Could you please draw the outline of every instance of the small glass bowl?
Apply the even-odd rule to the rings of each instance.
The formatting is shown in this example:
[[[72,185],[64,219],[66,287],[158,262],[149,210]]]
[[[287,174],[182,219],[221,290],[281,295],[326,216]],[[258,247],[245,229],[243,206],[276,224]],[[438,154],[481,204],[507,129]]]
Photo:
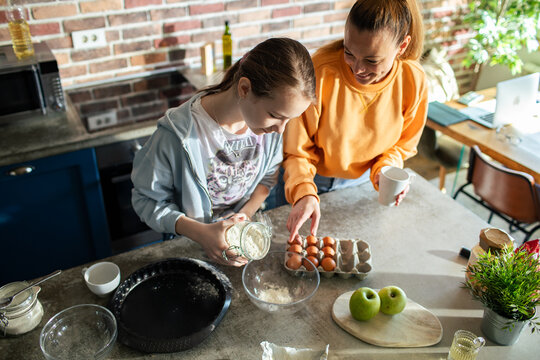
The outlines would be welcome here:
[[[285,262],[288,257],[296,254],[284,251],[271,251],[263,259],[250,261],[245,266],[242,273],[242,281],[243,287],[250,300],[259,308],[270,313],[291,314],[303,308],[319,287],[320,279],[319,273],[310,261],[303,257],[302,260],[310,262],[312,271],[296,272],[292,273],[287,270],[285,266]]]
[[[81,304],[66,309],[58,313],[49,320],[42,330],[40,336],[40,347],[47,360],[95,359],[103,359],[109,354],[112,349],[117,337],[117,326],[115,317],[109,310],[104,307],[93,304]]]

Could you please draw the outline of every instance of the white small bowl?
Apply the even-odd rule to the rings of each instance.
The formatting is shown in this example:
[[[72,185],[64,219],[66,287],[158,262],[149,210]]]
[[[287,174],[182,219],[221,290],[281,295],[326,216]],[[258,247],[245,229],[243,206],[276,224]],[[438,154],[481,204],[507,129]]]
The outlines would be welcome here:
[[[87,268],[86,267],[81,270],[86,284],[90,291],[101,297],[105,297],[114,291],[118,286],[120,282],[120,270],[118,266],[111,262],[99,262]]]

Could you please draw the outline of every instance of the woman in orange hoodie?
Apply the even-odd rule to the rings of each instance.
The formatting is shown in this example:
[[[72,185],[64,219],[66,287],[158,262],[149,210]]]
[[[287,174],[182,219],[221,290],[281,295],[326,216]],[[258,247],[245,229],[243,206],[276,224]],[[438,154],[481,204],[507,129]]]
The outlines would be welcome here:
[[[377,191],[381,167],[388,165],[403,167],[404,160],[416,154],[416,148],[427,117],[427,87],[423,70],[417,60],[422,53],[423,41],[422,17],[416,0],[359,0],[351,8],[345,26],[344,39],[327,45],[318,50],[312,57],[315,68],[317,83],[317,103],[309,106],[298,121],[290,121],[284,134],[284,187],[286,200],[293,205],[287,225],[293,239],[302,225],[311,217],[311,233],[315,235],[319,224],[320,212],[318,193],[329,191],[370,180]],[[395,198],[398,205],[408,189]]]

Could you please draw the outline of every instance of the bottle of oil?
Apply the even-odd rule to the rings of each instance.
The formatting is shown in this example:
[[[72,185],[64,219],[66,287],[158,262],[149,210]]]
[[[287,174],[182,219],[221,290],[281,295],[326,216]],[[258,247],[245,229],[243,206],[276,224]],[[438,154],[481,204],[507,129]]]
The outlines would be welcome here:
[[[22,59],[34,56],[34,49],[28,24],[26,19],[24,7],[11,1],[8,1],[8,7],[6,13],[7,18],[9,23],[8,24],[9,31],[12,41],[13,50],[18,59]]]
[[[223,69],[226,70],[231,66],[232,62],[232,42],[230,30],[229,25],[229,21],[225,21],[225,29],[224,33],[222,37],[222,41],[223,63]]]

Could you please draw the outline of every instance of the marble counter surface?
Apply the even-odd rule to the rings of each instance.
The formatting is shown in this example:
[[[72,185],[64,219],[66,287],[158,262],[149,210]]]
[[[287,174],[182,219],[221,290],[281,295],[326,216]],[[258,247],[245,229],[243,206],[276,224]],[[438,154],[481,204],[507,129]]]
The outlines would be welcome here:
[[[94,132],[88,132],[73,107],[68,101],[66,113],[52,113],[46,116],[35,115],[13,119],[3,119],[0,123],[0,166],[31,161],[40,158],[113,143],[151,135],[156,129],[156,120],[135,123],[109,128]]]
[[[318,236],[328,235],[343,239],[360,238],[370,243],[373,269],[365,280],[321,277],[320,288],[304,309],[291,316],[271,315],[260,310],[251,303],[244,292],[241,281],[242,269],[219,266],[230,279],[234,288],[233,298],[227,314],[213,333],[195,348],[178,353],[166,354],[144,354],[117,343],[108,359],[260,359],[262,354],[260,342],[267,341],[283,346],[321,349],[329,343],[329,359],[365,359],[384,360],[405,359],[446,359],[454,332],[459,329],[467,329],[479,335],[482,312],[481,304],[472,300],[466,289],[462,288],[466,260],[457,254],[462,246],[472,248],[478,241],[479,233],[487,224],[418,175],[406,199],[398,208],[383,207],[377,203],[377,194],[369,183],[362,186],[321,195],[322,216]],[[331,318],[331,308],[335,299],[345,292],[364,286],[379,288],[393,284],[404,289],[409,297],[435,314],[443,326],[443,339],[435,346],[420,348],[383,348],[365,343],[341,329]],[[83,303],[106,304],[108,300],[96,296],[89,292],[82,279],[81,266],[66,270],[60,275],[43,284],[39,297],[45,312],[42,322],[36,329],[22,336],[0,339],[0,359],[43,359],[39,346],[39,335],[42,327],[51,316],[70,306]],[[171,257],[189,257],[206,259],[199,245],[185,238],[179,238],[123,253],[109,258],[120,267],[123,279],[142,266]],[[510,346],[499,346],[489,341],[478,356],[478,360],[517,359],[534,359],[540,351],[540,336],[525,330],[517,344]],[[288,236],[285,224],[291,207],[285,206],[268,211],[274,225],[273,249],[284,250]],[[305,224],[300,233],[307,235],[308,228]]]

